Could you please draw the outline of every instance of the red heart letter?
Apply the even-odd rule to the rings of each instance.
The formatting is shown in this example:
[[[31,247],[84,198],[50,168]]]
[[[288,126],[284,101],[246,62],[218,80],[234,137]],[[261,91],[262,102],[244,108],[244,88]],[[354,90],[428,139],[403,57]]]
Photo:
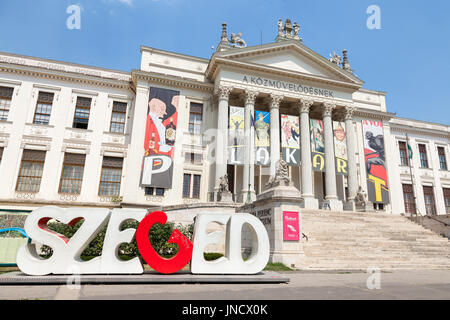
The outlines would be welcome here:
[[[161,211],[155,211],[145,217],[140,223],[136,232],[136,240],[139,252],[140,252],[143,258],[151,268],[161,273],[168,274],[175,273],[181,269],[191,260],[193,247],[192,243],[179,230],[175,229],[169,238],[168,243],[176,243],[179,248],[178,253],[174,257],[167,259],[159,256],[153,248],[149,240],[148,234],[152,226],[157,223],[165,224],[167,220],[167,214]]]

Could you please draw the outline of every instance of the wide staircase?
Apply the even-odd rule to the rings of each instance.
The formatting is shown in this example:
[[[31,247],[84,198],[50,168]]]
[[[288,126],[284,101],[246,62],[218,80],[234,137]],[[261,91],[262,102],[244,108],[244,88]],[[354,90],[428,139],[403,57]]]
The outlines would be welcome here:
[[[305,259],[300,269],[329,270],[362,270],[366,271],[368,267],[377,267],[382,270],[403,269],[450,269],[450,245],[449,240],[409,220],[405,217],[396,215],[389,215],[377,212],[366,213],[354,212],[345,212],[315,211],[302,210],[303,232],[309,239],[304,244]]]

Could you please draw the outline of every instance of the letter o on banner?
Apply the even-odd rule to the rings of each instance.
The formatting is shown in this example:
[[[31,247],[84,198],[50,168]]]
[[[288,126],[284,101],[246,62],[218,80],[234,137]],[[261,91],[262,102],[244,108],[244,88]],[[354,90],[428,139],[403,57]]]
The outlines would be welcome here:
[[[165,224],[167,220],[167,215],[161,211],[155,211],[145,217],[138,226],[136,233],[136,240],[139,252],[150,267],[159,272],[165,274],[170,274],[178,271],[188,264],[191,259],[193,246],[190,240],[182,234],[179,230],[175,229],[168,240],[169,243],[175,243],[178,245],[179,249],[178,253],[173,258],[167,259],[158,255],[151,245],[149,238],[149,232],[152,226],[157,223]]]

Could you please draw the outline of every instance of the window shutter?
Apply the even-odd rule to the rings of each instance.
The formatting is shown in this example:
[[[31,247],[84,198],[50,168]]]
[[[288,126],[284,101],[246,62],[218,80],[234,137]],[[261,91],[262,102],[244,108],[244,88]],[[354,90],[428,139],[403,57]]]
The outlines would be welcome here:
[[[115,157],[106,157],[106,155],[103,159],[103,165],[104,167],[117,168],[122,168],[123,162],[123,158]]]
[[[45,161],[46,151],[32,150],[24,150],[23,153],[23,160],[30,161]]]
[[[80,154],[66,153],[65,156],[64,160],[64,164],[81,165],[83,165],[84,167],[85,161],[85,154]]]
[[[7,98],[12,98],[13,94],[14,88],[6,87],[0,87],[0,97]]]
[[[39,92],[38,101],[39,102],[43,103],[47,103],[51,104],[53,103],[54,93],[43,92]]]
[[[127,103],[120,102],[114,101],[113,104],[113,112],[121,112],[126,113],[127,107]]]

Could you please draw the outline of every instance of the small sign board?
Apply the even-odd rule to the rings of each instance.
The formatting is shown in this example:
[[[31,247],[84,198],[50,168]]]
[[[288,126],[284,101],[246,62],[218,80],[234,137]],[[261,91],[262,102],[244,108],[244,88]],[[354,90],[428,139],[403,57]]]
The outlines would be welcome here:
[[[299,241],[300,239],[300,229],[299,216],[299,212],[295,212],[283,211],[283,240],[286,241]]]

